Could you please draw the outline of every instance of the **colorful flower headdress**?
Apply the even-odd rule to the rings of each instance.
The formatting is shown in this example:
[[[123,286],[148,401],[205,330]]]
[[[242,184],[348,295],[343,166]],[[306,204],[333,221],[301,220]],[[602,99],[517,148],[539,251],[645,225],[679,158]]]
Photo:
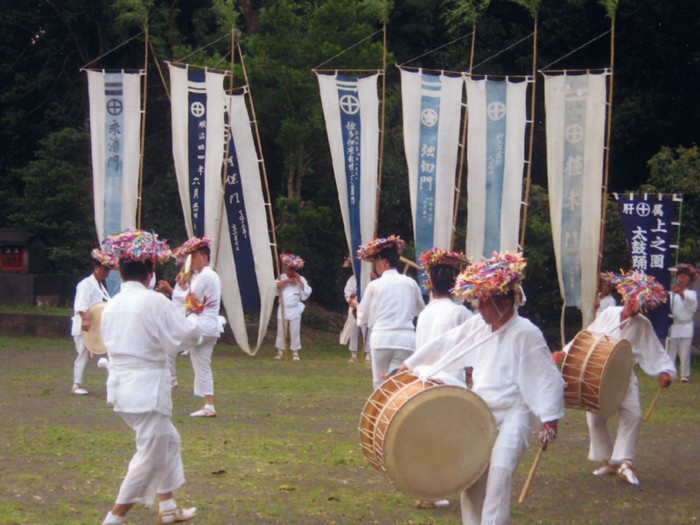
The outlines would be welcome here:
[[[205,247],[211,246],[212,238],[205,236],[201,237],[193,237],[189,239],[180,246],[173,250],[173,255],[176,259],[176,261],[182,261],[182,265],[187,257],[187,256]]]
[[[367,261],[373,259],[378,253],[387,248],[395,248],[400,255],[405,247],[405,242],[398,235],[391,235],[385,238],[377,238],[367,243],[359,248],[356,253],[356,258]]]
[[[507,252],[500,254],[494,252],[491,258],[469,266],[457,276],[453,293],[469,301],[485,301],[494,294],[498,295],[513,291],[518,294],[520,290],[523,273],[526,263],[521,253]]]
[[[306,262],[300,257],[290,253],[284,253],[279,256],[283,266],[284,267],[299,270],[303,268]]]
[[[689,276],[691,282],[693,282],[697,279],[698,275],[696,268],[692,265],[688,263],[679,263],[676,267],[677,275],[684,274]]]
[[[423,283],[426,289],[432,290],[432,284],[430,278],[430,272],[433,267],[440,265],[455,268],[458,272],[463,270],[470,262],[468,258],[461,252],[444,250],[435,247],[420,253],[419,260],[422,268],[428,276]]]
[[[617,290],[621,295],[624,301],[629,301],[641,311],[649,311],[666,302],[668,297],[665,288],[652,276],[636,270],[630,270],[614,277],[613,282]]]
[[[171,252],[167,242],[159,239],[157,234],[143,230],[131,228],[123,232],[106,238],[102,243],[107,253],[119,259],[123,258],[135,261],[143,261],[150,260],[162,264],[168,261],[171,255]]]
[[[103,266],[109,268],[113,270],[117,270],[119,266],[118,263],[118,259],[114,256],[97,248],[96,248],[91,251],[91,256],[94,260],[98,262]]]

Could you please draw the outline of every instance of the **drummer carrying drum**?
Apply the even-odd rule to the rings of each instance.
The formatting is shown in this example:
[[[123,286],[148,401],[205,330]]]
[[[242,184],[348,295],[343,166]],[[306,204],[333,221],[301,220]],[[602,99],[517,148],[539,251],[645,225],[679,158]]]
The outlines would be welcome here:
[[[518,315],[517,306],[525,262],[521,253],[494,254],[492,258],[468,267],[457,277],[454,293],[470,301],[479,314],[421,347],[400,368],[414,370],[418,367],[426,371],[426,377],[467,367],[473,367],[473,391],[485,401],[495,418],[498,434],[491,455],[488,470],[460,495],[463,525],[491,524],[500,525],[509,522],[512,478],[527,445],[532,425],[533,415],[543,423],[539,438],[544,447],[557,437],[557,421],[564,416],[563,393],[563,380],[553,361],[541,331],[528,320]]]
[[[623,300],[623,306],[610,307],[600,314],[587,329],[589,332],[602,334],[627,340],[631,345],[635,364],[639,364],[644,372],[653,377],[658,377],[659,386],[666,389],[676,377],[675,367],[656,335],[650,321],[640,312],[646,312],[667,301],[667,292],[652,276],[636,271],[630,271],[613,277],[612,281]],[[641,416],[638,381],[632,369],[629,379],[629,387],[619,409],[619,422],[614,446],[608,428],[608,419],[596,413],[587,410],[586,415],[590,436],[589,460],[603,461],[603,465],[592,473],[599,477],[617,473],[624,481],[636,486],[639,482],[634,465],[640,428]],[[571,341],[562,352],[567,353],[571,347]]]
[[[72,319],[71,333],[73,337],[77,354],[73,369],[73,385],[70,393],[77,395],[87,395],[88,391],[82,385],[84,371],[88,362],[90,353],[83,340],[82,333],[90,330],[90,319],[88,311],[92,305],[111,299],[104,282],[112,269],[118,269],[118,259],[96,248],[90,253],[93,260],[93,271],[89,276],[81,280],[77,286],[74,301],[74,315]]]

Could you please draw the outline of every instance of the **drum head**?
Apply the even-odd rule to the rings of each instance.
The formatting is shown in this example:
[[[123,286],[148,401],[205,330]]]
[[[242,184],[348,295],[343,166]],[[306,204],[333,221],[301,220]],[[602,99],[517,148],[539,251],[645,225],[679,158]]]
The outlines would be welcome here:
[[[463,388],[441,385],[420,392],[414,396],[397,411],[387,429],[384,445],[383,462],[387,476],[396,489],[413,497],[424,500],[434,500],[453,496],[473,484],[481,476],[488,466],[497,431],[493,416],[484,401],[477,395]]]
[[[107,350],[104,345],[101,333],[101,321],[102,313],[106,305],[106,302],[100,302],[91,306],[88,310],[88,315],[90,322],[90,331],[81,331],[81,334],[83,341],[90,352],[97,355],[101,355],[107,353]]]
[[[623,339],[617,342],[611,352],[600,380],[599,406],[598,413],[603,417],[608,418],[615,414],[619,408],[628,390],[630,377],[634,362],[632,348],[628,341]]]

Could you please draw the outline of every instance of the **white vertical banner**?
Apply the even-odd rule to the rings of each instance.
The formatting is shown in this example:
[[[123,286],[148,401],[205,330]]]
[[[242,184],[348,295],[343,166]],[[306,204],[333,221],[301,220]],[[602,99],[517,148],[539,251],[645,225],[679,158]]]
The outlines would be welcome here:
[[[598,277],[597,272],[600,241],[602,188],[604,161],[607,83],[609,72],[599,74],[577,74],[545,75],[545,95],[548,185],[552,233],[561,295],[564,300],[564,306],[575,306],[582,310],[584,327],[591,321],[592,306],[595,299]]]
[[[227,105],[226,121],[228,144],[224,175],[224,205],[220,231],[218,237],[220,241],[217,270],[222,276],[222,299],[234,337],[239,347],[250,355],[256,355],[266,333],[275,297],[276,285],[267,213],[261,180],[260,162],[254,140],[244,93],[226,97]],[[246,328],[246,315],[252,315],[254,319],[257,315],[258,328],[255,346],[251,349]]]
[[[169,64],[171,92],[172,136],[172,149],[181,202],[188,236],[210,236],[216,242],[220,226],[222,195],[222,169],[224,153],[224,128],[225,94],[223,84],[226,74]],[[216,245],[212,245],[212,257],[217,253]],[[212,267],[217,263],[213,258]]]
[[[525,81],[514,82],[507,79],[499,81],[486,79],[478,80],[465,76],[467,95],[468,118],[467,153],[468,178],[467,182],[468,198],[468,209],[466,253],[477,260],[490,257],[493,252],[516,251],[519,247],[520,222],[522,199],[522,182],[525,165],[525,133],[527,121],[526,94],[532,78],[528,77]]]
[[[416,263],[421,252],[437,247],[451,251],[456,177],[463,92],[463,79],[459,77],[401,70],[401,82],[403,117],[404,145],[408,169],[411,208],[416,248]]]
[[[138,185],[141,148],[141,78],[144,72],[130,73],[87,70],[88,80],[95,222],[99,244],[105,237],[136,226],[136,214],[138,203]]]
[[[376,227],[379,147],[379,101],[377,93],[378,74],[360,78],[317,73],[323,110],[331,153],[332,161],[349,253],[353,261],[353,269],[358,281],[358,301],[370,280],[371,264],[356,260],[355,255],[358,248],[374,238]]]

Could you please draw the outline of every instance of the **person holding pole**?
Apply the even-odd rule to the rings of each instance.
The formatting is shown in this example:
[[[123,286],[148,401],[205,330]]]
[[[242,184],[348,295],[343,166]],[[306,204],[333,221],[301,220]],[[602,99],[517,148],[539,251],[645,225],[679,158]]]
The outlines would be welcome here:
[[[543,449],[556,440],[558,420],[564,417],[564,382],[553,360],[541,331],[532,323],[518,314],[518,300],[525,262],[520,253],[494,253],[493,257],[468,267],[457,276],[454,292],[472,303],[478,313],[457,327],[423,345],[401,365],[401,370],[415,370],[421,366],[430,365],[422,376],[429,378],[438,373],[473,367],[473,392],[479,395],[492,411],[498,431],[487,471],[472,485],[461,493],[461,512],[463,525],[503,525],[509,522],[513,475],[528,444],[534,417],[543,423],[538,437]]]
[[[184,271],[192,273],[184,306],[186,314],[197,313],[196,320],[202,331],[202,339],[200,343],[190,348],[189,353],[194,375],[193,394],[204,399],[204,406],[189,415],[193,417],[217,417],[214,401],[214,382],[211,364],[214,347],[220,335],[224,330],[224,318],[219,315],[221,296],[221,284],[219,276],[210,266],[210,246],[212,239],[205,236],[191,238],[174,251],[177,257],[185,259]],[[182,286],[188,286],[183,280]]]
[[[642,313],[652,309],[667,301],[667,294],[663,286],[651,276],[638,271],[629,271],[620,275],[615,275],[612,281],[623,300],[623,306],[610,307],[604,311],[588,326],[586,330],[628,340],[632,348],[634,361],[650,376],[658,377],[659,388],[667,388],[676,377],[676,371],[673,363],[664,349],[654,331],[651,322]],[[600,477],[617,473],[620,478],[633,485],[639,484],[634,464],[641,423],[641,410],[638,381],[633,369],[629,378],[629,387],[618,411],[619,419],[614,445],[608,427],[608,419],[587,410],[586,416],[590,437],[589,460],[604,462],[599,468],[593,471],[594,475]],[[563,352],[568,353],[573,341],[564,346]]]
[[[293,361],[300,361],[301,339],[300,340],[301,317],[305,308],[304,301],[312,294],[312,289],[305,278],[297,272],[304,267],[305,262],[302,258],[290,253],[284,253],[280,255],[283,272],[277,280],[277,294],[279,298],[279,303],[277,317],[277,330],[275,346],[279,351],[273,359],[280,360],[284,359],[284,353],[286,342],[286,335],[289,335],[289,346],[293,353]]]
[[[357,309],[357,324],[361,327],[367,327],[370,332],[369,341],[372,353],[371,363],[373,387],[377,388],[391,371],[399,367],[404,360],[408,358],[415,349],[415,335],[414,320],[425,307],[419,286],[415,280],[397,271],[401,253],[406,243],[395,234],[385,238],[377,238],[359,248],[357,252],[357,258],[373,263],[374,271],[380,276],[368,284],[359,303],[354,298],[347,302],[350,306]]]
[[[696,292],[687,288],[697,279],[697,271],[693,265],[686,263],[679,263],[677,267],[676,284],[671,287],[671,312],[673,319],[667,340],[667,348],[671,361],[675,364],[678,356],[680,360],[680,381],[688,384],[691,371],[691,347],[694,329],[693,318],[698,306]]]

